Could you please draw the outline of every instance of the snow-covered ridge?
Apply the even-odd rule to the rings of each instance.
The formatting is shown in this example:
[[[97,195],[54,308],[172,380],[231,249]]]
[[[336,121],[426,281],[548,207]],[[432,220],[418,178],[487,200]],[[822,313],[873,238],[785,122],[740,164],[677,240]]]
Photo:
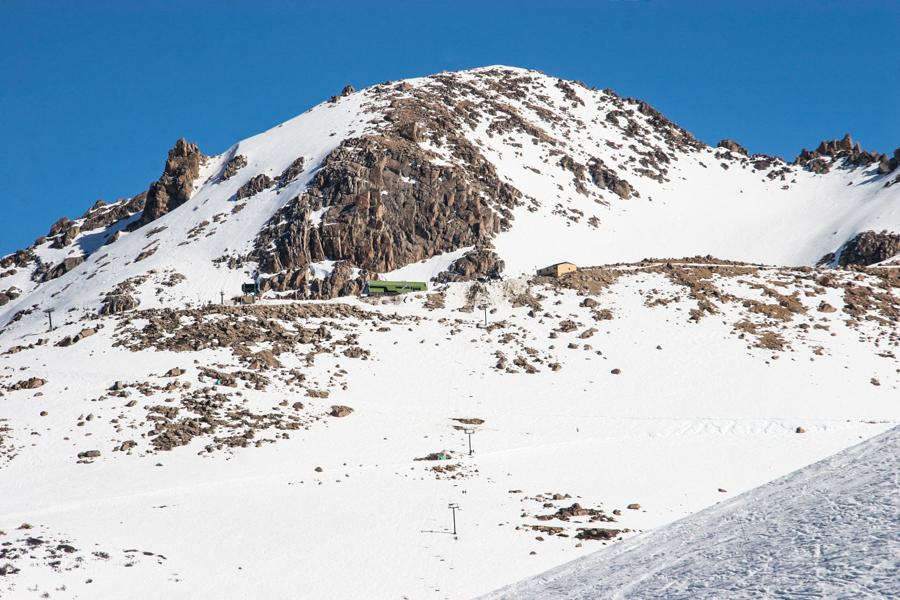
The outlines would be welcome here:
[[[473,164],[459,152],[465,140],[521,198],[496,230],[479,233],[460,244],[424,250],[423,261],[479,243],[492,244],[510,277],[533,272],[536,267],[562,260],[591,264],[698,255],[782,265],[813,265],[862,231],[900,231],[900,187],[889,186],[893,174],[881,174],[877,162],[861,167],[836,157],[837,166],[819,174],[768,156],[745,156],[737,146],[708,148],[644,103],[528,70],[503,67],[488,67],[382,84],[338,96],[274,128],[236,144],[225,153],[205,160],[188,202],[133,232],[122,231],[127,224],[119,221],[106,230],[80,232],[56,249],[56,238],[41,241],[19,263],[7,256],[0,274],[0,292],[11,291],[0,311],[0,326],[6,326],[18,312],[48,308],[80,315],[96,311],[103,296],[127,279],[171,271],[184,275],[184,282],[159,297],[142,287],[136,300],[144,307],[209,301],[221,291],[233,296],[242,282],[252,279],[257,268],[252,255],[260,231],[286,206],[304,196],[326,158],[346,141],[364,136],[405,136],[427,161],[464,174]],[[362,254],[348,245],[374,243],[375,233],[356,233],[311,262],[353,260]],[[301,158],[302,166],[285,185],[266,187],[237,203],[235,194],[256,177],[276,180]],[[334,228],[339,209],[323,206],[302,214],[323,237]],[[394,223],[394,255],[398,244],[417,243],[413,222]],[[227,181],[221,176],[228,160],[240,156],[244,165]],[[435,113],[441,102],[453,108],[452,130],[446,118]],[[419,183],[401,176],[397,184],[415,190]],[[375,196],[391,199],[394,189],[381,187]],[[498,212],[486,196],[486,211]],[[291,248],[292,254],[307,252],[303,247]],[[118,240],[102,247],[118,231]],[[408,265],[394,261],[391,270]]]

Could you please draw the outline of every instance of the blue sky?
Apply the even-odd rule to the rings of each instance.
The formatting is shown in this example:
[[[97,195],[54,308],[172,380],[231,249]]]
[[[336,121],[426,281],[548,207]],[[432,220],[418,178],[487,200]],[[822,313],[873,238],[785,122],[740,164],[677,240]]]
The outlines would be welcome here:
[[[171,2],[3,0],[0,24],[0,176],[0,255],[28,245],[59,216],[77,216],[98,198],[112,200],[138,193],[160,175],[166,152],[178,137],[185,136],[209,154],[219,153],[237,141],[296,115],[352,83],[358,88],[386,80],[492,64],[524,66],[645,100],[709,144],[730,136],[752,150],[792,158],[803,147],[849,132],[867,148],[887,152],[900,145],[900,47],[900,1],[737,1],[596,0],[592,2],[483,0],[362,2],[339,0],[310,2],[256,1]]]

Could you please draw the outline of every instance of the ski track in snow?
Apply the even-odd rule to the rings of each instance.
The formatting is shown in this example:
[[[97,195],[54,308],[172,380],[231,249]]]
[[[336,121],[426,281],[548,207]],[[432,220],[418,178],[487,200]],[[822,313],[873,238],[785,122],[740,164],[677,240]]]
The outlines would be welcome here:
[[[900,509],[896,500],[900,491],[900,426],[790,475],[660,529],[645,534],[484,597],[488,599],[596,599],[653,598],[682,599],[727,598],[739,599],[772,598],[884,599],[900,597]]]

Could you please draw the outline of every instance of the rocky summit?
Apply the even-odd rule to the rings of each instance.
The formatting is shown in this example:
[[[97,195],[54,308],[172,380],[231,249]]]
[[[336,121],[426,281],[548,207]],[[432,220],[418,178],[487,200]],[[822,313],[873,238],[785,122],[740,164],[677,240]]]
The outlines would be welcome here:
[[[91,204],[77,219],[61,218],[31,245],[0,260],[0,597],[108,598],[466,598],[484,594],[596,551],[600,559],[582,563],[627,587],[622,564],[650,529],[665,548],[740,520],[750,532],[772,513],[816,549],[821,539],[807,533],[821,507],[808,493],[798,518],[789,520],[791,495],[810,477],[840,478],[847,510],[833,508],[844,539],[871,540],[848,514],[874,515],[889,532],[890,510],[856,511],[857,484],[887,481],[897,462],[869,445],[745,497],[748,492],[869,438],[888,440],[900,417],[900,150],[868,151],[840,132],[790,160],[761,154],[730,138],[710,147],[644,101],[519,67],[493,66],[356,88],[352,84],[322,94],[324,103],[216,154],[183,138],[168,152],[157,181],[135,185],[133,197]],[[851,564],[860,581],[887,581],[881,558],[866,569]],[[649,554],[644,562],[676,577],[685,567]],[[742,543],[728,543],[725,565],[743,565]],[[563,569],[592,598],[598,588]],[[854,457],[877,456],[878,470]],[[654,591],[672,583],[647,578]]]
[[[523,69],[490,67],[378,85],[356,92],[351,85],[329,101],[269,131],[239,143],[222,154],[208,157],[194,144],[180,139],[168,154],[161,177],[137,196],[109,204],[98,202],[78,220],[61,219],[33,245],[0,259],[0,299],[26,310],[38,289],[70,272],[72,281],[91,277],[107,294],[126,280],[145,276],[151,264],[144,260],[159,249],[153,268],[183,273],[185,290],[196,277],[213,277],[232,294],[240,281],[260,279],[261,288],[296,298],[327,298],[358,293],[366,280],[407,268],[444,281],[525,274],[546,263],[568,260],[591,264],[706,253],[722,258],[798,266],[815,264],[830,255],[841,265],[872,264],[872,259],[842,249],[860,235],[898,235],[897,208],[889,206],[897,194],[899,148],[889,155],[862,150],[850,137],[820,143],[815,151],[803,150],[793,162],[750,152],[731,139],[710,148],[644,102]],[[101,309],[95,293],[89,302],[58,291],[68,283],[60,281],[44,293],[84,312]],[[877,262],[892,258],[882,251]]]

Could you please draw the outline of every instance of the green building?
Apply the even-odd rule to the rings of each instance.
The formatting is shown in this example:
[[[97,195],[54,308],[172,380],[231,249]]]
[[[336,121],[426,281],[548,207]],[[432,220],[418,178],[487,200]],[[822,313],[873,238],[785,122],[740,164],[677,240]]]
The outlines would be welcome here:
[[[370,296],[388,294],[399,294],[420,291],[428,291],[426,282],[385,281],[375,280],[371,280],[366,283],[365,293]]]

